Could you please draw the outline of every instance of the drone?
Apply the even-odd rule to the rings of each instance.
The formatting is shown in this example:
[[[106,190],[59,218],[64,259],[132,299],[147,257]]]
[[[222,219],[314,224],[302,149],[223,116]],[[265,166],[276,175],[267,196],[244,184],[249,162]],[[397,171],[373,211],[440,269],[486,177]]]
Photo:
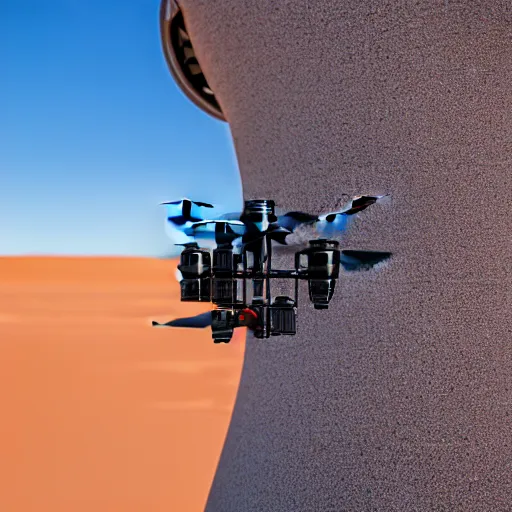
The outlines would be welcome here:
[[[256,338],[263,339],[273,336],[296,335],[299,281],[307,280],[310,300],[317,311],[327,309],[333,296],[341,265],[345,271],[368,270],[391,257],[392,253],[376,251],[340,250],[338,241],[321,235],[340,233],[346,229],[351,218],[386,196],[357,196],[342,210],[319,215],[295,211],[277,215],[274,201],[265,199],[245,201],[243,212],[230,213],[211,219],[202,219],[201,208],[214,208],[213,204],[185,199],[161,204],[168,207],[167,221],[185,240],[177,245],[183,246],[178,267],[182,302],[211,302],[217,308],[193,317],[175,319],[166,323],[151,322],[154,327],[211,328],[214,343],[230,343],[236,327],[246,327],[253,332]],[[290,236],[302,227],[312,227],[322,236],[308,241],[308,247],[295,253],[295,267],[289,270],[272,269],[272,242],[289,246]],[[288,279],[294,282],[294,297],[271,295],[271,282],[276,279]],[[198,240],[211,244],[213,249],[200,248]]]

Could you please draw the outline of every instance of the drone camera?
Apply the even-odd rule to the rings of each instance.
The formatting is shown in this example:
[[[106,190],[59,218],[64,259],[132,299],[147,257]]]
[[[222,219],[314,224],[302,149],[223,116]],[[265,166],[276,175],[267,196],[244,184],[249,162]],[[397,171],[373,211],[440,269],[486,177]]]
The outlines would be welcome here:
[[[211,300],[210,280],[211,268],[211,259],[209,251],[201,249],[196,245],[186,248],[181,254],[178,268],[184,278],[180,281],[181,293],[181,301],[208,302]]]
[[[316,309],[327,309],[335,289],[336,280],[339,275],[340,253],[338,248],[339,243],[333,240],[319,239],[309,241],[309,248],[296,253],[296,271],[301,274],[301,266],[300,261],[302,256],[306,256],[307,260],[307,270],[309,294],[310,299]]]
[[[290,298],[286,296],[277,296],[275,299],[270,308],[271,336],[283,335],[296,335],[296,303]]]

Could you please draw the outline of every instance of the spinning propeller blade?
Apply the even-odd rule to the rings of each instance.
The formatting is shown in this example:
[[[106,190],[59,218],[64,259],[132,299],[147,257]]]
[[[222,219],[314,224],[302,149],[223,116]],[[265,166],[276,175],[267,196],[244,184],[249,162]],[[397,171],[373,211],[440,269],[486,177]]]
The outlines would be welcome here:
[[[218,219],[216,220],[205,220],[197,222],[191,225],[191,228],[194,229],[200,228],[201,226],[205,226],[209,224],[231,226],[244,226],[244,223],[240,221],[234,220],[223,220]]]
[[[240,220],[241,215],[242,217],[242,212],[232,212],[228,213],[222,214],[215,219],[219,220]]]
[[[231,243],[235,240],[243,235],[245,231],[245,226],[243,222],[239,221],[217,220],[205,220],[193,224],[185,230],[185,233],[197,239],[205,239],[214,240],[218,244]]]
[[[349,207],[341,212],[345,215],[352,215],[367,208],[373,204],[374,204],[380,199],[387,196],[382,195],[378,196],[369,196],[363,195],[365,196],[359,196],[353,199]]]
[[[380,199],[384,197],[383,195],[379,196],[368,196],[364,195],[353,198],[345,208],[339,211],[321,215],[319,219],[326,222],[330,223],[335,221],[336,217],[341,215],[346,216],[350,216],[364,210],[370,206],[374,204]]]
[[[205,202],[195,201],[191,200],[187,198],[183,198],[175,201],[159,203],[161,204],[159,205],[180,205],[184,202],[188,202],[195,205],[199,207],[214,208],[214,205]]]
[[[278,221],[279,225],[291,231],[292,231],[301,225],[315,224],[319,220],[318,216],[302,212],[297,211],[293,211],[287,213],[280,217]]]
[[[369,251],[345,250],[341,252],[340,263],[346,271],[358,271],[369,270],[379,263],[383,262],[391,257],[393,253],[387,252]]]
[[[320,231],[344,231],[347,226],[347,216],[351,216],[367,208],[385,196],[373,196],[366,195],[353,198],[345,208],[339,211],[331,212],[318,216],[303,212],[297,211],[288,212],[280,216],[278,221],[279,225],[292,231],[301,226],[314,225]]]
[[[205,202],[193,201],[192,201],[195,205],[201,207],[214,208],[214,205]]]

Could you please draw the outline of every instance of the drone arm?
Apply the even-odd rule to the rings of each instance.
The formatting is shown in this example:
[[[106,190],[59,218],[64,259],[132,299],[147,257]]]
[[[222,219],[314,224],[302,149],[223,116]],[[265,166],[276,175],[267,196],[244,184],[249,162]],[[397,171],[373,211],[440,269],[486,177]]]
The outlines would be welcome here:
[[[153,326],[181,327],[190,328],[206,328],[212,324],[212,315],[211,311],[210,311],[194,316],[195,317],[178,318],[163,324],[160,324],[156,322],[153,322]]]

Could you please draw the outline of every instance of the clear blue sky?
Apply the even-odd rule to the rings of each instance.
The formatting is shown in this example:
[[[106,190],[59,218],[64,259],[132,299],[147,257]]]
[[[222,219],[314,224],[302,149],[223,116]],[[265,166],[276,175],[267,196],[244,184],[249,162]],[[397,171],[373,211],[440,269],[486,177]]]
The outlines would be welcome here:
[[[157,203],[186,196],[205,201],[221,203],[230,211],[240,208],[242,201],[240,181],[228,126],[200,111],[180,91],[169,73],[161,50],[158,19],[159,0],[0,0],[0,254],[108,254],[162,256],[174,247],[164,231],[165,208]]]

